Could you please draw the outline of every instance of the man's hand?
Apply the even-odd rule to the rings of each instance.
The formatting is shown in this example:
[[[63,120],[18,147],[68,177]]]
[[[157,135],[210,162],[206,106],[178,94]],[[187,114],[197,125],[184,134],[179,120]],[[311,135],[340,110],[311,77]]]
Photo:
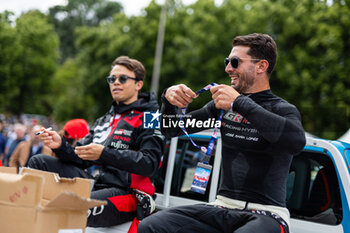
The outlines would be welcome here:
[[[84,146],[79,146],[75,147],[75,152],[81,159],[86,160],[98,160],[100,157],[104,148],[104,146],[99,144],[92,143]]]
[[[214,101],[215,105],[217,109],[229,110],[231,109],[231,105],[234,101],[240,94],[232,87],[227,85],[219,85],[212,87],[210,90],[212,94],[212,98]]]
[[[44,127],[37,132],[44,131],[39,137],[42,141],[45,146],[47,146],[52,149],[56,149],[60,147],[62,143],[62,140],[59,134],[55,131],[46,130]]]
[[[197,97],[197,95],[189,88],[186,85],[182,84],[178,84],[180,85],[175,85],[168,88],[165,94],[165,97],[171,104],[181,108],[183,108],[187,107],[187,105],[193,101],[193,99]]]

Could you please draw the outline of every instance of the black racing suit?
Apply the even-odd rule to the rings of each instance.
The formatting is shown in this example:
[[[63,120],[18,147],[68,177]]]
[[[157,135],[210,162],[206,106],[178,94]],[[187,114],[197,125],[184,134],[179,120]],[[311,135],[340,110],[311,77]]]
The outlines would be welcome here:
[[[78,145],[86,145],[92,143],[103,144],[104,148],[100,157],[97,161],[89,161],[80,159],[74,152],[74,148],[70,146],[66,140],[62,136],[62,146],[53,150],[59,159],[52,157],[42,155],[33,157],[29,163],[29,167],[49,171],[56,172],[63,177],[75,177],[94,178],[95,183],[91,198],[104,200],[108,200],[107,206],[92,209],[89,215],[88,222],[88,226],[108,226],[115,225],[132,220],[135,216],[135,209],[122,203],[135,199],[131,196],[131,189],[137,189],[152,195],[154,194],[154,187],[148,178],[153,176],[159,167],[163,150],[164,136],[157,130],[143,128],[143,115],[145,111],[156,111],[159,106],[153,93],[139,93],[138,100],[128,105],[113,103],[109,111],[103,116],[96,120],[88,135]],[[99,173],[95,178],[87,173],[85,169],[90,167],[96,164],[99,168]]]
[[[232,110],[224,112],[220,129],[222,140],[222,152],[221,179],[218,194],[228,198],[253,203],[283,207],[286,207],[286,183],[292,158],[302,150],[305,144],[305,134],[302,126],[300,114],[295,107],[279,97],[275,96],[270,90],[252,94],[247,96],[241,95],[234,101]],[[189,208],[187,212],[185,208],[171,210],[167,213],[163,213],[164,218],[157,220],[160,216],[156,214],[144,220],[139,227],[139,232],[183,232],[187,231],[216,232],[255,232],[256,228],[261,232],[273,232],[267,226],[266,221],[253,221],[248,224],[250,218],[246,216],[238,219],[239,215],[229,219],[219,216],[216,209],[211,216],[209,208],[216,208],[208,205],[203,211],[199,207]],[[212,101],[201,109],[188,113],[188,117],[203,121],[212,118],[218,119],[221,110],[215,108],[214,102]],[[179,109],[169,103],[163,95],[162,114],[169,116],[179,114]],[[182,134],[181,128],[163,128],[162,133],[170,138]],[[198,132],[199,128],[187,128],[189,133]],[[161,228],[163,225],[175,227],[168,229]],[[180,221],[184,224],[179,225],[173,224]],[[188,227],[184,222],[187,217]],[[275,229],[280,230],[278,223]],[[157,224],[159,220],[163,224]],[[182,216],[178,217],[180,212]]]

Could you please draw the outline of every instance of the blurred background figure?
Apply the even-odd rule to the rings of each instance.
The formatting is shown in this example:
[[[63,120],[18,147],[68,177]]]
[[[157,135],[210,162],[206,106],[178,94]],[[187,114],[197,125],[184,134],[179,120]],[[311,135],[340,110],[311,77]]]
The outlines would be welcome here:
[[[27,165],[28,160],[34,155],[39,154],[55,155],[49,147],[43,145],[40,139],[40,135],[35,135],[35,132],[40,131],[40,129],[44,126],[38,125],[36,125],[32,127],[29,141],[21,141],[15,149],[10,157],[9,162],[9,166],[12,167],[18,167],[16,168],[28,166]]]
[[[25,139],[27,128],[25,125],[18,123],[14,125],[14,133],[15,137],[13,138],[9,137],[8,140],[7,144],[6,142],[7,148],[5,148],[5,156],[3,160],[3,164],[4,166],[8,166],[9,161],[12,154],[21,141],[25,141]]]
[[[76,143],[86,136],[89,132],[89,127],[85,119],[72,119],[66,123],[61,131],[59,132],[60,136],[64,136],[70,145],[75,146]]]
[[[4,122],[0,119],[0,167],[2,163],[1,162],[3,160],[5,153],[5,149],[7,138],[4,133],[5,122]]]

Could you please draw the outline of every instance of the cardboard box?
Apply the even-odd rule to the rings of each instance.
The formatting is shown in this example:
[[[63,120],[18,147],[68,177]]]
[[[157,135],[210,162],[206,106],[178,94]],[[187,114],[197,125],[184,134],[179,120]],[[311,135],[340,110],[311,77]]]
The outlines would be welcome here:
[[[86,179],[80,178],[62,178],[56,173],[42,171],[29,168],[20,168],[20,174],[29,174],[41,176],[44,178],[44,182],[43,199],[46,200],[51,200],[55,197],[61,192],[65,191],[72,192],[80,196],[85,198],[89,198],[90,196],[91,189],[93,185],[93,180]]]
[[[90,191],[91,181],[87,179],[75,178],[73,179],[61,178],[55,173],[44,172],[31,169],[23,169],[21,174],[15,174],[7,173],[2,170],[0,172],[0,228],[1,233],[84,233],[87,220],[88,209],[97,206],[106,204],[106,201],[101,201],[89,199]]]
[[[11,173],[12,174],[16,174],[17,172],[16,168],[14,167],[0,167],[0,172]]]

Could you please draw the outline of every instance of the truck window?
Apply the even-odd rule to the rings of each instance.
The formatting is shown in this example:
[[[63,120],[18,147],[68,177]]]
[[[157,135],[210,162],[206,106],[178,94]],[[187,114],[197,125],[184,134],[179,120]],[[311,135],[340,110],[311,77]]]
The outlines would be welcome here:
[[[191,185],[193,180],[196,167],[198,162],[202,162],[205,154],[197,148],[192,145],[188,138],[182,136],[178,138],[177,148],[171,187],[171,195],[181,197],[202,201],[208,202],[210,185],[210,179],[205,194],[201,194],[191,191]],[[155,180],[156,193],[163,193],[164,182],[166,171],[167,164],[168,152],[166,152],[163,158],[162,166],[159,171]],[[192,140],[198,145],[207,147],[210,140],[210,136],[197,135],[193,135]],[[209,164],[213,164],[215,152],[214,148]],[[170,148],[169,147],[170,140],[167,144],[166,148]]]
[[[332,161],[326,153],[317,153],[304,151],[299,155],[294,157],[293,159],[287,184],[287,206],[291,214],[291,218],[304,219],[310,221],[332,225],[336,225],[341,222],[343,217],[339,185],[337,175]]]

